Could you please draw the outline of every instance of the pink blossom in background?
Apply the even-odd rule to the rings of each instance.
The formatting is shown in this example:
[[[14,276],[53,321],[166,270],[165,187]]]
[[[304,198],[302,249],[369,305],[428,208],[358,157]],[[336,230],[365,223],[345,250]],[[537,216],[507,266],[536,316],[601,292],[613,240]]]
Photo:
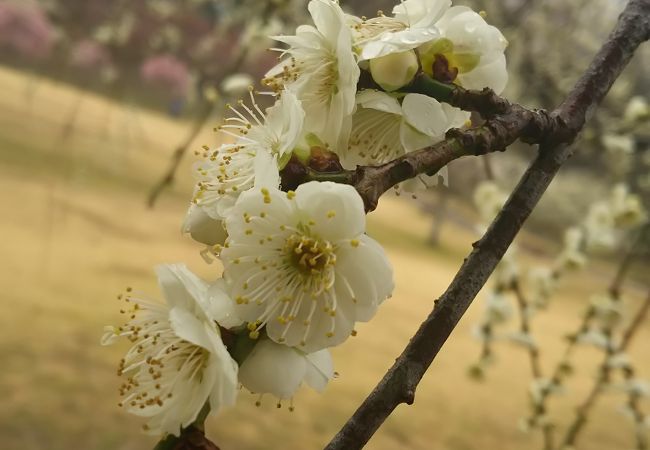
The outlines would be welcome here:
[[[28,5],[10,2],[0,3],[0,47],[5,48],[31,59],[44,59],[50,54],[56,39],[55,29],[43,11],[36,5]]]
[[[186,97],[190,86],[190,73],[186,64],[172,55],[158,55],[149,58],[144,61],[141,67],[140,73],[144,81],[170,90],[173,96],[178,97]]]
[[[110,54],[105,46],[95,41],[88,39],[77,42],[72,48],[70,55],[70,64],[75,67],[83,69],[93,69],[100,70],[111,65],[111,58]]]

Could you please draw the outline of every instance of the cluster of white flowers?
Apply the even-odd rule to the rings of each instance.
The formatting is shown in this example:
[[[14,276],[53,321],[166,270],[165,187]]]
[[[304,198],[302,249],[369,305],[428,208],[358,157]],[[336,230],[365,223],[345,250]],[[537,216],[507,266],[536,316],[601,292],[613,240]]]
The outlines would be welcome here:
[[[353,187],[329,182],[311,182],[300,185],[295,191],[283,192],[274,184],[257,186],[253,182],[240,194],[208,190],[206,181],[199,184],[197,198],[203,200],[192,205],[184,226],[195,238],[211,245],[212,252],[220,258],[224,269],[222,277],[213,283],[205,283],[182,265],[162,266],[158,274],[167,305],[139,299],[129,292],[123,298],[133,307],[123,310],[130,320],[119,328],[108,327],[103,343],[111,343],[118,337],[126,337],[133,345],[117,371],[127,379],[120,390],[124,398],[121,403],[131,413],[150,418],[146,428],[153,434],[178,433],[193,422],[207,402],[213,412],[233,403],[240,385],[257,394],[269,394],[280,399],[291,399],[303,382],[321,392],[335,373],[328,348],[339,344],[355,333],[355,322],[371,320],[381,303],[392,294],[393,286],[392,268],[381,246],[365,234],[365,213],[362,199]],[[238,176],[235,155],[246,155],[248,140],[227,148],[221,159],[225,172],[212,167],[214,176]]]
[[[182,265],[163,266],[157,271],[167,305],[139,299],[130,292],[126,294],[128,323],[119,328],[108,327],[103,343],[110,343],[122,336],[134,344],[120,365],[119,374],[125,377],[122,405],[134,414],[150,418],[146,428],[153,433],[176,434],[194,422],[207,407],[213,412],[233,403],[240,386],[260,395],[270,394],[280,400],[291,399],[303,382],[320,392],[334,375],[329,349],[355,334],[355,323],[369,321],[394,289],[392,268],[382,247],[365,233],[366,219],[363,199],[352,186],[325,181],[301,180],[290,188],[283,179],[289,163],[314,170],[309,161],[315,154],[333,159],[335,165],[378,164],[443,139],[446,130],[466,124],[469,114],[421,94],[398,92],[418,74],[473,88],[492,87],[500,92],[506,81],[503,35],[466,7],[452,7],[449,0],[406,0],[395,7],[394,16],[363,19],[345,14],[335,0],[310,0],[308,7],[314,24],[298,26],[295,35],[274,37],[287,45],[279,64],[268,73],[262,82],[271,89],[275,104],[263,111],[250,87],[249,98],[231,107],[223,125],[218,128],[226,142],[213,150],[205,146],[201,160],[193,167],[197,183],[182,229],[205,246],[202,254],[209,263],[219,258],[224,271],[216,282],[205,283]],[[375,89],[361,89],[358,84],[363,70],[374,79]]]
[[[315,136],[317,141],[339,156],[344,167],[353,168],[358,164],[378,164],[442,140],[447,129],[463,126],[469,120],[469,114],[424,95],[401,92],[402,88],[411,83],[419,70],[438,80],[471,88],[491,87],[498,92],[502,91],[507,81],[504,52],[507,43],[498,29],[487,24],[481,15],[465,7],[451,6],[451,0],[405,0],[395,7],[392,17],[361,18],[345,14],[336,2],[329,0],[313,0],[308,4],[315,26],[299,26],[295,35],[275,37],[290,47],[281,51],[286,57],[266,75],[264,83],[277,93],[291,91],[300,99],[305,114],[304,133]],[[361,72],[369,73],[378,89],[358,89]]]
[[[617,184],[606,198],[592,205],[584,222],[585,239],[587,248],[593,250],[608,250],[617,246],[620,242],[625,231],[637,227],[646,220],[648,216],[638,195],[630,193],[628,187],[623,184]]]

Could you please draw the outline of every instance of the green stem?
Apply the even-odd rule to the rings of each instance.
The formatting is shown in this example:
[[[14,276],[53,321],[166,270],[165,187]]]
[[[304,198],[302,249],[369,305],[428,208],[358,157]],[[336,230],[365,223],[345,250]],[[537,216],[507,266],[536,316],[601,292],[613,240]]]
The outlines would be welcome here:
[[[329,181],[344,184],[354,184],[354,171],[326,172],[319,172],[312,169],[308,169],[308,173],[305,179],[305,182],[310,181]]]
[[[423,94],[442,102],[449,102],[451,99],[456,89],[456,85],[443,83],[436,80],[424,73],[419,73],[414,79],[412,83],[402,89],[405,92]]]

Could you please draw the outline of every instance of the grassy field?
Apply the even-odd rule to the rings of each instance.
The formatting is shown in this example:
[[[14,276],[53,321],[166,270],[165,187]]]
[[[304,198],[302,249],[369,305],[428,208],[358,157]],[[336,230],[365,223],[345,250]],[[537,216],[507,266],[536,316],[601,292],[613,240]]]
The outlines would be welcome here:
[[[127,416],[118,407],[116,364],[124,348],[101,348],[98,341],[104,324],[119,322],[117,294],[130,285],[153,294],[157,293],[152,267],[161,262],[183,261],[206,278],[218,277],[220,267],[203,264],[196,245],[181,235],[178,229],[190,195],[189,160],[184,163],[177,183],[154,210],[145,208],[146,194],[167,163],[170,152],[188,125],[120,106],[41,80],[34,83],[10,71],[0,71],[0,197],[2,208],[0,251],[3,261],[0,277],[3,312],[0,316],[0,353],[4,367],[0,374],[0,449],[150,449],[155,440],[140,433],[140,420]],[[371,323],[358,326],[359,335],[333,351],[339,376],[321,396],[304,390],[295,398],[296,410],[278,409],[270,398],[258,409],[252,396],[242,391],[237,407],[209,420],[209,433],[223,449],[321,449],[389,367],[451,279],[476,236],[452,224],[444,230],[440,249],[425,247],[428,224],[412,202],[387,197],[370,217],[369,233],[385,244],[395,268],[397,290]],[[480,348],[470,333],[481,312],[480,299],[469,311],[421,384],[414,407],[400,407],[366,448],[375,449],[515,450],[540,448],[539,436],[520,433],[516,422],[526,412],[529,371],[524,351],[503,343],[500,358],[485,383],[474,383],[466,377],[467,366],[474,361]],[[563,334],[573,329],[587,294],[605,287],[613,269],[604,266],[598,276],[582,275],[569,279],[551,311],[543,314],[535,325],[544,345],[543,362],[548,368],[560,355]],[[599,404],[578,448],[598,450],[628,449],[633,447],[631,422],[615,410],[624,399],[608,394]],[[584,396],[599,358],[594,350],[584,349],[579,359],[580,365],[569,393],[552,404],[562,424],[571,418],[571,405]],[[650,334],[646,326],[631,350],[640,362],[641,375],[650,376],[650,361],[647,344]],[[64,132],[77,105],[79,114],[69,137]],[[207,132],[196,144],[214,143],[216,137]],[[629,300],[637,302],[642,293],[637,291]]]

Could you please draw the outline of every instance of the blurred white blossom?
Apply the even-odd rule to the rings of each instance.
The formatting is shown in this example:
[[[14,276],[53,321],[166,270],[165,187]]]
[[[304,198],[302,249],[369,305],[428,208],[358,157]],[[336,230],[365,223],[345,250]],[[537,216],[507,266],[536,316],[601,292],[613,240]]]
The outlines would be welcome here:
[[[611,330],[616,326],[620,324],[623,318],[623,305],[621,301],[609,295],[596,295],[591,297],[591,304],[595,313],[595,317],[598,321],[603,329]]]
[[[650,119],[650,106],[646,98],[642,96],[633,96],[629,101],[626,107],[624,114],[624,120],[629,122],[633,122],[646,121]]]
[[[474,203],[478,210],[482,220],[489,222],[493,220],[501,209],[507,199],[507,195],[494,181],[482,181],[476,188],[474,192]]]

